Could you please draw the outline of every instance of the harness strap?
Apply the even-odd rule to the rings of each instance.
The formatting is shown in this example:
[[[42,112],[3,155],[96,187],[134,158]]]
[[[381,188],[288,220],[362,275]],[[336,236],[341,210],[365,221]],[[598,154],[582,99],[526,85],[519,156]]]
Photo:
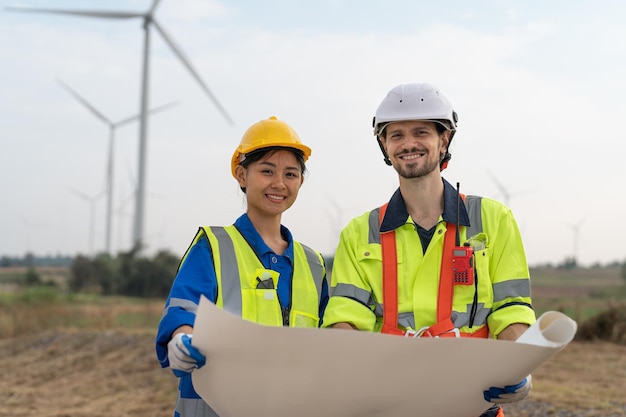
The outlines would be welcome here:
[[[406,336],[412,334],[419,337],[472,337],[487,338],[489,334],[487,326],[483,326],[479,331],[472,333],[458,332],[451,319],[453,295],[453,274],[452,257],[455,244],[456,225],[452,223],[447,223],[440,274],[437,307],[437,323],[426,329],[422,329],[416,334],[412,332],[406,332],[398,328],[398,290],[397,267],[397,254],[395,234],[394,230],[388,232],[380,233],[381,243],[383,274],[383,318],[382,333]],[[382,224],[388,203],[380,207],[379,224]]]
[[[398,298],[397,259],[395,231],[385,232],[380,234],[381,238],[382,263],[383,271],[383,318],[382,333],[400,335],[404,335],[404,332],[398,328]],[[387,207],[387,203],[380,208],[380,222],[381,224]]]
[[[437,322],[439,323],[447,319],[451,322],[450,317],[452,311],[453,291],[453,273],[452,268],[453,264],[452,260],[455,243],[456,225],[453,223],[447,223],[447,229],[445,234],[442,258],[440,270],[440,274],[437,307]]]

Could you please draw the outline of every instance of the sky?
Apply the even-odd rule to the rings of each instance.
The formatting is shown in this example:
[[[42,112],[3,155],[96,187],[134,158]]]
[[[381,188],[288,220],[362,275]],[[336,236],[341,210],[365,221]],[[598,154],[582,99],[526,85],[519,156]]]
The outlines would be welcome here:
[[[625,260],[626,250],[620,239],[626,234],[626,165],[623,160],[626,143],[622,122],[626,109],[626,2],[490,0],[478,1],[368,0],[268,1],[161,0],[154,16],[179,46],[234,122],[230,125],[156,31],[151,29],[149,107],[172,105],[148,118],[144,239],[149,253],[163,248],[182,256],[200,225],[230,225],[245,209],[245,198],[230,173],[230,159],[247,127],[273,115],[290,124],[313,151],[297,202],[281,219],[298,240],[326,254],[334,253],[340,231],[350,219],[386,202],[398,186],[397,173],[385,165],[370,126],[377,106],[391,88],[406,82],[426,82],[437,85],[453,104],[459,116],[458,131],[451,146],[452,160],[442,176],[452,183],[460,182],[461,192],[497,199],[509,205],[518,221],[530,265],[559,262],[574,255],[582,266]],[[139,114],[143,36],[140,19],[113,20],[9,11],[7,7],[22,7],[143,12],[149,9],[153,0],[0,0],[0,187],[3,192],[0,207],[0,255],[91,255],[106,248],[105,176],[110,129],[60,84],[69,86],[108,119],[117,122]],[[134,122],[115,128],[112,252],[127,251],[132,245],[134,195],[138,176],[139,124]]]

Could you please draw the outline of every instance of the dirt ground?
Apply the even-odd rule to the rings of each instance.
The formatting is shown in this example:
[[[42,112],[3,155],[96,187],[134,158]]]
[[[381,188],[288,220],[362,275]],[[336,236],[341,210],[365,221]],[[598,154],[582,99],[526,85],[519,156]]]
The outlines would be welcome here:
[[[154,354],[154,334],[146,331],[91,331],[66,330],[0,340],[0,416],[77,417],[172,416],[176,393],[176,379],[169,370],[160,369]],[[553,416],[557,417],[594,416],[603,417],[626,416],[626,347],[607,343],[584,343],[574,342],[558,353],[533,374],[534,388],[530,397],[522,403],[505,407],[507,417]]]

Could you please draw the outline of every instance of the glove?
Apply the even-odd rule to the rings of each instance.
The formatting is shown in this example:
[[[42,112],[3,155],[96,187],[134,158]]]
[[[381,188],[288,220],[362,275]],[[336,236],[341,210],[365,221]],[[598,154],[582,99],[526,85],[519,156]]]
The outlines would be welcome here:
[[[511,403],[523,400],[527,397],[531,390],[532,384],[532,378],[530,374],[526,378],[519,383],[514,385],[510,385],[503,387],[490,387],[489,390],[484,391],[484,400],[497,404]]]
[[[180,377],[198,368],[204,366],[206,359],[204,355],[192,345],[192,335],[184,333],[177,333],[168,344],[168,357],[170,365],[176,376]]]

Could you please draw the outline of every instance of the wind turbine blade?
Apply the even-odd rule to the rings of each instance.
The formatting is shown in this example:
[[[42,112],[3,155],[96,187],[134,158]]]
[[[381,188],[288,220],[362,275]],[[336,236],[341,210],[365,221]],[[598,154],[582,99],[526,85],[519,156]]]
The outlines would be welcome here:
[[[44,13],[61,14],[87,17],[102,18],[109,18],[122,19],[144,17],[143,13],[134,12],[112,11],[97,11],[57,9],[23,8],[25,7],[5,7],[5,10],[10,11]]]
[[[493,173],[489,172],[488,173],[499,190],[504,196],[507,196],[508,194],[504,186],[503,185],[497,178]]]
[[[213,102],[220,112],[228,122],[228,123],[232,125],[233,121],[221,104],[205,84],[195,70],[180,48],[175,43],[172,38],[168,35],[154,18],[152,22],[165,41],[175,54],[182,62]]]
[[[154,1],[150,10],[148,13],[149,15],[153,15],[154,12],[160,2],[160,0],[154,0]]]
[[[91,202],[92,201],[92,197],[89,196],[82,192],[70,187],[68,187],[68,191],[80,198],[87,201]]]
[[[96,201],[100,198],[106,194],[106,192],[102,191],[92,196],[87,195],[87,194],[77,190],[71,187],[68,187],[68,191],[74,194],[78,197],[92,203]]]
[[[147,113],[153,114],[166,109],[170,107],[172,107],[178,104],[178,101],[174,102],[173,102],[153,108]],[[136,120],[139,119],[140,115],[134,115],[136,116],[129,117],[120,121],[116,123],[115,122],[115,126],[121,126]]]
[[[75,91],[60,79],[56,79],[62,86],[66,90],[86,107],[98,118],[107,124],[112,126],[112,122],[107,118],[88,102],[83,98]]]

